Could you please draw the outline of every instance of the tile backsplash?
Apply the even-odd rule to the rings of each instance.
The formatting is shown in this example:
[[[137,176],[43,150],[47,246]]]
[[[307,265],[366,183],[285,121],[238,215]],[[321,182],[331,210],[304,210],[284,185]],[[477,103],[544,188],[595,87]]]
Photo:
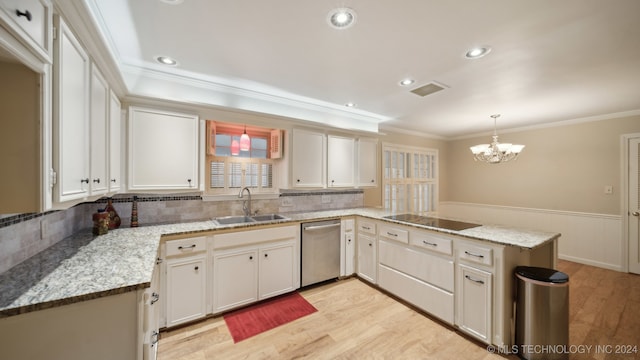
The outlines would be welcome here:
[[[54,244],[81,230],[92,227],[92,214],[106,205],[107,199],[103,198],[93,202],[82,203],[65,210],[51,211],[40,213],[20,214],[0,217],[0,274]],[[158,224],[207,220],[216,217],[242,214],[243,199],[219,201],[203,201],[199,194],[176,195],[166,196],[160,195],[138,194],[138,221],[140,226]],[[324,190],[320,191],[301,191],[283,190],[277,199],[252,199],[252,210],[262,214],[341,209],[362,207],[364,202],[363,191],[358,189],[339,191]],[[122,221],[121,227],[128,227],[130,223],[133,194],[117,194],[111,200]]]

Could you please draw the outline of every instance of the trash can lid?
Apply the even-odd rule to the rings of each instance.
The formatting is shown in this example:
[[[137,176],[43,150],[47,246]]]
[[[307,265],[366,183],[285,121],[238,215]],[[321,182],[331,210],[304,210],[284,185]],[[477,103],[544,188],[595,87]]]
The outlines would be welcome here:
[[[519,266],[514,271],[519,275],[531,279],[544,282],[555,283],[566,283],[569,279],[568,275],[562,272],[553,269],[537,267]]]

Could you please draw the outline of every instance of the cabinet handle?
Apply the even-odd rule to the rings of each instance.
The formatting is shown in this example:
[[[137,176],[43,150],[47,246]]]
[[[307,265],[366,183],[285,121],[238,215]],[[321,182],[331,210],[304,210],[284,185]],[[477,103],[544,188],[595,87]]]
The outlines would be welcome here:
[[[350,239],[348,239],[347,242],[349,243],[353,240]]]
[[[265,258],[268,258],[268,254],[266,252],[264,255]]]
[[[194,248],[196,247],[196,244],[192,244],[192,245],[186,247],[180,246],[177,248],[180,250]]]
[[[297,182],[300,183],[301,181],[301,179],[297,179]]]
[[[427,242],[426,240],[423,240],[423,244],[431,246],[436,247],[439,245],[436,243]]]
[[[93,179],[93,183],[98,183],[99,184],[100,183],[100,179],[98,177],[97,179]]]
[[[151,346],[153,347],[158,343],[159,339],[159,332],[155,330],[154,330],[151,337]]]
[[[252,260],[253,260],[253,256],[250,256],[249,259]]]
[[[391,236],[398,237],[398,234],[394,234],[394,233],[387,232],[387,235]]]
[[[190,188],[192,185],[191,184],[192,180],[190,179],[186,180],[188,181]]]
[[[199,268],[200,267],[196,266],[195,265],[194,270],[198,271],[196,270],[199,270]]]
[[[370,230],[371,228],[370,227],[362,226],[362,229],[366,230]]]
[[[89,178],[84,178],[86,179],[81,179],[81,183],[85,183],[89,184]]]
[[[477,279],[475,279],[469,276],[470,275],[465,275],[465,278],[476,283],[480,284],[484,284],[484,281]]]
[[[371,183],[374,183],[376,181],[373,179],[372,178]]]
[[[154,292],[153,291],[151,298],[150,304],[152,305],[158,301],[159,301],[159,297],[160,297],[158,293]]]
[[[371,248],[372,247],[372,243],[371,242],[368,244]]]
[[[156,264],[161,264],[163,261],[163,259],[159,257],[156,259]]]
[[[472,253],[468,251],[465,251],[464,253],[470,256],[481,258],[484,258],[484,255],[476,254]]]
[[[25,10],[24,12],[19,11],[21,10],[16,10],[16,14],[18,17],[23,16],[29,21],[33,20],[32,19],[32,15],[29,10]]]
[[[113,183],[116,183],[116,179],[111,179],[112,184]]]

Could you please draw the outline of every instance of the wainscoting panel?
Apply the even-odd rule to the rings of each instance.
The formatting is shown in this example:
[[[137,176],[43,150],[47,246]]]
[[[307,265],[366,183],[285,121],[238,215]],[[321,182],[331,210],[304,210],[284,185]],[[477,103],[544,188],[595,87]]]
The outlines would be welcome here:
[[[561,233],[558,245],[559,258],[567,260],[613,270],[624,271],[625,267],[623,260],[627,250],[622,248],[622,218],[618,215],[586,213],[539,209],[498,206],[492,205],[454,202],[440,202],[438,216],[483,224],[488,224],[510,226]]]

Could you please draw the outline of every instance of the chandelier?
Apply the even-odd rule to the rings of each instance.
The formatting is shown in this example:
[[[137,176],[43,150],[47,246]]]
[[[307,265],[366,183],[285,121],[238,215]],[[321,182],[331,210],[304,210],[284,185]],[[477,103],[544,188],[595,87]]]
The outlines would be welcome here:
[[[499,143],[498,140],[496,120],[500,115],[499,114],[491,115],[494,120],[494,132],[491,144],[481,144],[470,147],[470,149],[474,156],[474,160],[486,162],[491,164],[495,164],[509,161],[517,158],[525,146],[526,145],[520,145],[508,143]]]

